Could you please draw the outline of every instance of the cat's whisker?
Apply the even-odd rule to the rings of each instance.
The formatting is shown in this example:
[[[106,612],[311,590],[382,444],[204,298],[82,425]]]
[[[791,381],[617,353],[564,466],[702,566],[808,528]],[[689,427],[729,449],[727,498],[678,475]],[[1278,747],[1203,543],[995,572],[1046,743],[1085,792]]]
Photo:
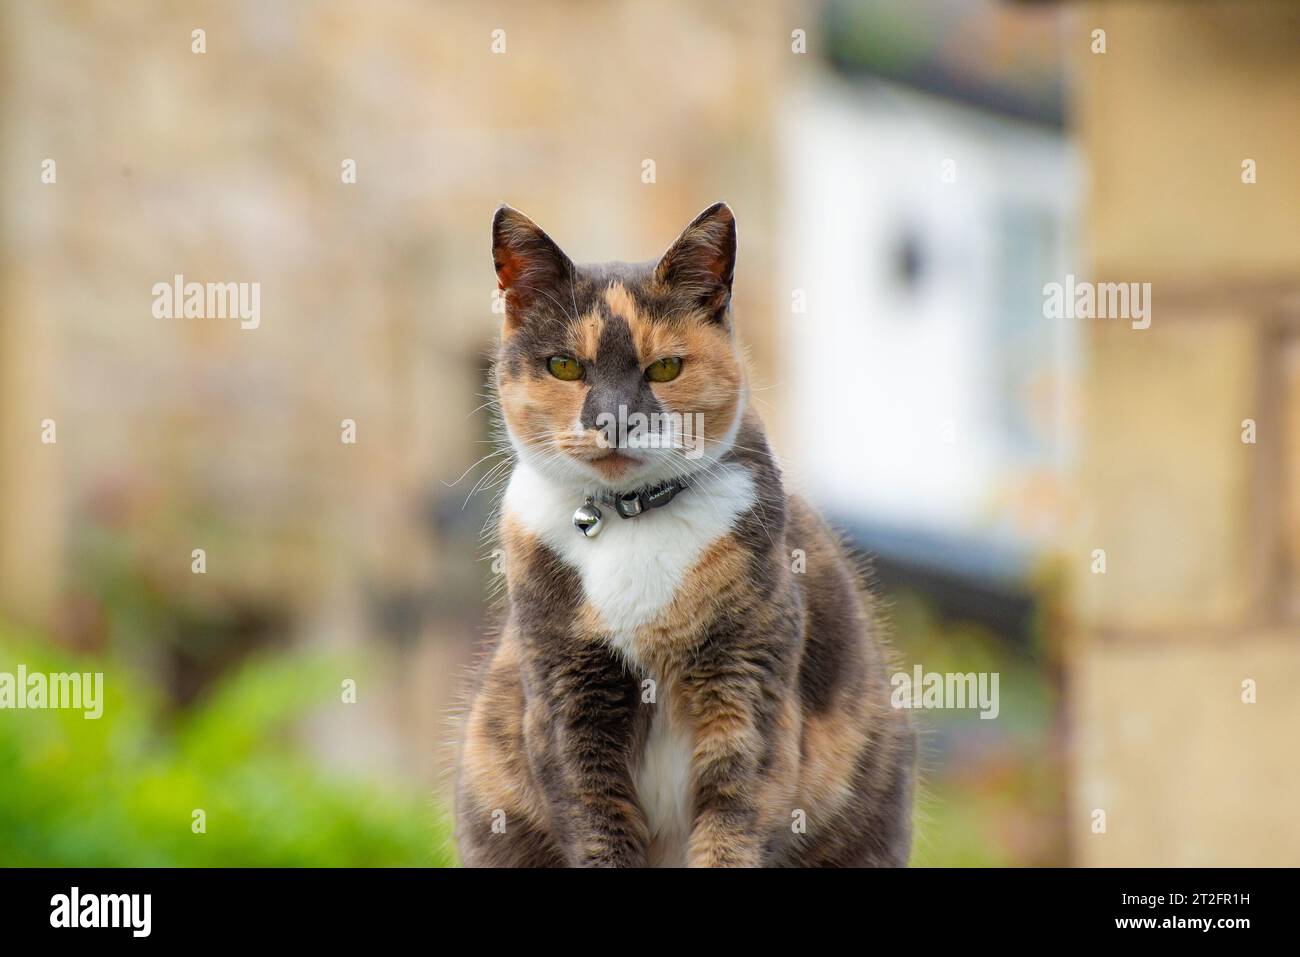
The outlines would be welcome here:
[[[470,500],[480,489],[484,487],[484,483],[496,472],[504,468],[509,468],[513,463],[509,460],[504,460],[501,462],[497,463],[480,478],[471,489],[462,505],[462,512]]]
[[[485,461],[501,454],[506,454],[506,450],[498,449],[483,456],[471,465],[454,481],[449,483],[444,480],[441,482],[444,486],[450,488],[454,487],[462,481],[472,470]]]

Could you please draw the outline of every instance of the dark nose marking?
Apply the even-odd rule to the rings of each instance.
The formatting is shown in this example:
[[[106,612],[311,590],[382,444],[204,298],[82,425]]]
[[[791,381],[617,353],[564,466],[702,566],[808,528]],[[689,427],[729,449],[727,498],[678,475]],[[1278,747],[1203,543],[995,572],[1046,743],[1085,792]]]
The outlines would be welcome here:
[[[625,407],[627,416],[637,411],[647,416],[661,409],[642,372],[629,325],[623,317],[606,314],[598,342],[595,360],[587,367],[589,388],[583,404],[580,420],[585,429],[601,428],[597,420],[605,412],[617,418],[620,406]]]

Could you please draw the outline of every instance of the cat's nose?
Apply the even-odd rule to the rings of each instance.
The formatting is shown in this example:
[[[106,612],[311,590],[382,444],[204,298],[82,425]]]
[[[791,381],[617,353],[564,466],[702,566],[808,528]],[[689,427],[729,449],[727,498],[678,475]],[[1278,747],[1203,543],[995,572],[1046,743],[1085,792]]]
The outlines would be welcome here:
[[[580,422],[584,429],[607,429],[612,425],[625,427],[629,419],[635,412],[645,416],[657,406],[653,396],[643,382],[634,385],[622,383],[618,384],[595,384],[588,392],[581,411]]]

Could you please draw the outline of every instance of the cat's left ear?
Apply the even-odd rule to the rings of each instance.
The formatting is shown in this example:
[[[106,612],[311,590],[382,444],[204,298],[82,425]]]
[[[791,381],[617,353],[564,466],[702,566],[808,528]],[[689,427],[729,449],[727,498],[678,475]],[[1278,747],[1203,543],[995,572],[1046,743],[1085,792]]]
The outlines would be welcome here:
[[[655,270],[656,278],[669,286],[692,307],[704,310],[713,321],[725,323],[727,307],[730,301],[737,246],[735,217],[727,203],[719,202],[706,209],[692,221],[662,256]]]
[[[576,268],[555,242],[535,223],[521,212],[503,203],[496,211],[492,225],[493,259],[500,289],[507,293],[507,320],[520,321],[536,299],[561,288],[567,291]]]

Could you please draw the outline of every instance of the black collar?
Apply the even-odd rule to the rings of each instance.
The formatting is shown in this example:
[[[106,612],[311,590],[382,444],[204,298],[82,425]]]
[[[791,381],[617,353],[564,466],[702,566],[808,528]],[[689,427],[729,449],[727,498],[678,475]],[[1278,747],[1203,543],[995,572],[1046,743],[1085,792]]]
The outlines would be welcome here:
[[[591,497],[596,501],[614,508],[621,517],[625,519],[634,517],[649,509],[664,507],[689,486],[679,477],[660,484],[629,492],[602,491]]]

